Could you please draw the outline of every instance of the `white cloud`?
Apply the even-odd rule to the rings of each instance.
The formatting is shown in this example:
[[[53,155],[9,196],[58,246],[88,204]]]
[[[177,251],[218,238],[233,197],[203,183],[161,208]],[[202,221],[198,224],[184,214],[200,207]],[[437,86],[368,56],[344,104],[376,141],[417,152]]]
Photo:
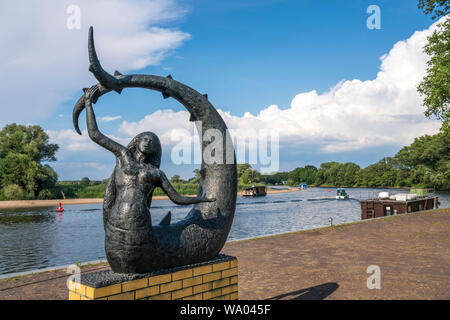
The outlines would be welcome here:
[[[362,81],[357,79],[341,81],[327,92],[319,94],[314,90],[297,94],[293,99],[289,108],[281,109],[276,105],[270,105],[255,116],[247,112],[241,117],[233,115],[229,112],[218,110],[230,129],[243,130],[250,128],[256,130],[267,129],[278,130],[281,144],[289,144],[291,148],[303,144],[314,144],[318,146],[319,151],[329,153],[356,150],[372,147],[391,145],[400,146],[410,144],[415,137],[426,134],[433,134],[438,130],[440,123],[425,118],[423,114],[422,99],[415,89],[425,74],[427,57],[422,49],[435,27],[436,23],[428,29],[416,32],[406,40],[397,42],[389,52],[380,58],[381,66],[376,78],[372,80]],[[192,125],[188,122],[189,114],[185,111],[176,112],[169,110],[156,112],[137,122],[123,122],[120,131],[129,135],[134,135],[142,131],[151,130],[162,136],[166,143],[170,143],[170,136],[174,129],[191,129]]]
[[[72,97],[74,93],[96,81],[88,71],[87,44],[88,27],[93,24],[95,31],[95,36],[99,57],[105,69],[111,72],[118,70],[125,72],[160,63],[169,51],[181,45],[191,35],[176,29],[159,27],[158,24],[178,19],[186,13],[174,0],[100,0],[96,1],[82,0],[35,1],[30,0],[8,2],[2,1],[0,5],[0,47],[0,71],[2,75],[0,79],[0,126],[10,122],[33,122],[44,119],[53,113],[61,102]],[[65,11],[72,3],[80,7],[81,29],[68,29],[66,23],[70,15]]]
[[[100,120],[102,122],[109,122],[117,120],[121,118],[121,116],[103,116],[105,117],[101,117]]]
[[[51,143],[55,143],[59,145],[62,152],[66,152],[68,151],[72,152],[85,151],[100,151],[104,149],[95,143],[90,139],[86,130],[82,131],[82,135],[77,134],[75,131],[69,129],[59,130],[60,131],[52,130],[47,130],[46,132],[48,135]],[[110,138],[122,144],[123,145],[127,145],[131,139],[131,138],[118,137],[113,135],[106,135]]]
[[[64,130],[57,131],[51,130],[47,130],[46,132],[48,135],[51,143],[55,143],[59,145],[62,150],[77,151],[87,151],[98,150],[99,147],[90,140],[85,130],[82,135],[78,135],[75,131],[68,129]]]
[[[172,110],[157,110],[157,111],[136,122],[123,121],[118,132],[130,136],[134,136],[141,132],[148,131],[156,133],[159,137],[162,144],[170,144],[173,142],[171,138],[172,134],[178,129],[193,130],[193,123],[188,121],[190,116],[188,111],[182,111],[176,112]]]
[[[283,162],[283,153],[294,154],[306,146],[322,153],[346,152],[374,148],[400,147],[411,143],[416,136],[436,133],[441,123],[424,118],[422,100],[415,88],[425,73],[427,57],[422,50],[435,25],[426,30],[415,32],[410,38],[396,43],[391,50],[380,58],[380,70],[375,79],[364,81],[357,79],[341,81],[328,91],[320,94],[316,91],[302,92],[294,97],[289,108],[283,109],[276,105],[271,105],[261,111],[256,115],[246,112],[243,116],[236,116],[227,111],[218,110],[230,129],[242,132],[249,128],[257,131],[266,129],[279,131],[281,149],[280,154]],[[133,136],[144,131],[152,131],[158,134],[166,152],[176,143],[171,138],[181,131],[184,135],[188,129],[194,135],[194,124],[188,121],[189,115],[188,111],[159,110],[136,122],[122,121],[118,134],[109,136],[125,146]],[[71,130],[48,131],[52,141],[61,145],[61,153],[86,151],[91,152],[95,150],[94,154],[105,153],[105,159],[110,159],[110,155],[92,142],[85,131],[81,137]]]

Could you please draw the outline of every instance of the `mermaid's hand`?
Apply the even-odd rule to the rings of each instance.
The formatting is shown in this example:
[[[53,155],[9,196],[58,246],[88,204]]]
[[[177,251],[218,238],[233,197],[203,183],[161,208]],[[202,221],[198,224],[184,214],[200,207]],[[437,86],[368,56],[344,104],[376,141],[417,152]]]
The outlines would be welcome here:
[[[85,99],[90,101],[95,104],[97,102],[99,95],[99,86],[97,85],[95,85],[89,88],[83,89],[84,91]]]

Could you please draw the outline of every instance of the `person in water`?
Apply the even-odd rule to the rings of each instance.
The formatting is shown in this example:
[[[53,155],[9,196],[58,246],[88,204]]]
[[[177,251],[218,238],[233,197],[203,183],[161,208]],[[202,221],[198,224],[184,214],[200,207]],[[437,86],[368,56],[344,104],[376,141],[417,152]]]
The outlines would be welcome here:
[[[109,263],[117,263],[118,270],[122,264],[118,251],[135,250],[149,253],[154,245],[151,218],[149,210],[153,193],[156,187],[160,187],[174,203],[181,205],[197,204],[203,202],[212,202],[216,199],[201,196],[195,197],[188,197],[180,195],[172,186],[163,171],[159,169],[161,160],[161,145],[158,136],[151,132],[144,132],[137,135],[126,147],[110,139],[99,131],[91,101],[96,101],[97,85],[85,91],[85,102],[88,134],[91,140],[110,151],[116,156],[116,165],[107,186],[103,207],[103,217],[106,236],[105,243]],[[170,225],[170,213],[162,220],[161,225]]]

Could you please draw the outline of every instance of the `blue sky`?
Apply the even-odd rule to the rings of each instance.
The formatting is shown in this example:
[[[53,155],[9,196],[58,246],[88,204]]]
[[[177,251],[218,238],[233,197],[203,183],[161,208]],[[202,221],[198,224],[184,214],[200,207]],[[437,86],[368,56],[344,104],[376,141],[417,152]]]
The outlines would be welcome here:
[[[384,1],[311,1],[204,1],[115,1],[117,12],[109,10],[100,14],[106,7],[104,0],[91,5],[86,1],[63,1],[59,4],[37,6],[31,2],[24,9],[11,4],[0,16],[0,43],[3,48],[12,48],[10,53],[4,53],[0,68],[11,74],[18,70],[16,83],[25,76],[38,80],[22,83],[25,90],[18,94],[17,86],[7,85],[8,77],[2,77],[0,103],[4,116],[0,125],[13,122],[41,125],[61,147],[57,155],[59,161],[53,164],[61,179],[77,179],[87,176],[95,180],[108,177],[114,165],[114,158],[107,152],[89,145],[89,140],[78,140],[66,130],[72,130],[71,117],[72,108],[81,93],[81,88],[94,84],[95,80],[87,70],[87,28],[94,25],[98,53],[104,67],[112,73],[116,69],[125,73],[171,74],[173,78],[205,93],[216,108],[229,113],[225,120],[229,127],[238,129],[250,125],[248,112],[259,129],[268,126],[268,119],[273,119],[280,131],[279,170],[290,170],[301,165],[333,161],[353,161],[364,167],[386,156],[393,156],[401,146],[411,143],[415,136],[437,132],[438,122],[423,118],[419,97],[413,93],[416,83],[423,75],[426,58],[420,51],[434,21],[418,9],[414,0]],[[120,96],[114,93],[102,98],[95,108],[98,117],[121,117],[112,121],[99,122],[100,129],[124,143],[136,133],[130,127],[151,129],[157,125],[162,135],[170,127],[172,119],[181,119],[184,108],[173,99],[162,100],[160,93],[128,88]],[[169,177],[177,172],[187,179],[196,166],[171,164],[169,143],[163,158],[163,168]],[[68,15],[65,9],[70,4],[77,4],[81,10],[81,29],[68,30],[62,26]],[[366,25],[368,5],[378,5],[381,10],[381,30],[369,30]],[[157,120],[151,116],[157,109],[173,110],[174,114],[163,114]],[[145,46],[153,34],[159,34],[158,44]],[[349,114],[348,121],[334,112],[340,108]],[[145,11],[151,4],[154,15]],[[85,129],[83,113],[79,120]],[[146,57],[143,63],[138,53]],[[414,36],[415,31],[425,32]],[[288,125],[283,119],[292,120]],[[11,28],[16,36],[11,36]]]

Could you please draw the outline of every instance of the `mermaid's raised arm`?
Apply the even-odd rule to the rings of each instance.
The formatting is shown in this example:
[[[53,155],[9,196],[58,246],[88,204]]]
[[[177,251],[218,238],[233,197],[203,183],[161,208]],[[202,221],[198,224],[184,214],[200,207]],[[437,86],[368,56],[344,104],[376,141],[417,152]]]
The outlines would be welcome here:
[[[110,151],[117,157],[123,156],[128,150],[126,147],[114,141],[103,134],[98,130],[95,114],[93,110],[91,100],[96,98],[97,90],[98,90],[97,86],[94,86],[85,91],[85,97],[86,116],[88,133],[90,138],[96,143]]]
[[[216,200],[215,198],[193,197],[188,197],[180,195],[172,186],[164,173],[165,172],[160,171],[160,174],[161,182],[160,186],[163,190],[174,203],[181,205],[186,205],[199,203],[204,202],[212,202]]]

